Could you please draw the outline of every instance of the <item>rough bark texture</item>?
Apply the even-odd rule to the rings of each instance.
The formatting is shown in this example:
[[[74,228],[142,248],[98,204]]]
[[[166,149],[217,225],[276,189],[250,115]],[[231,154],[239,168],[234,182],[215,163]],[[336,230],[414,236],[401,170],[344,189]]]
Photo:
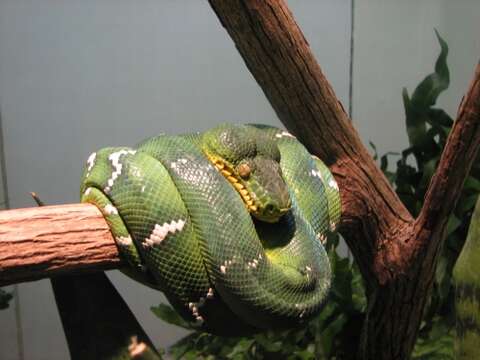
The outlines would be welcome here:
[[[460,194],[463,183],[478,150],[480,136],[479,127],[479,70],[460,109],[457,121],[452,131],[438,169],[428,192],[424,208],[417,220],[412,218],[362,144],[345,111],[322,72],[311,51],[307,42],[284,1],[280,0],[255,1],[251,0],[209,0],[210,4],[234,42],[249,69],[261,87],[283,124],[306,145],[309,150],[323,159],[330,165],[340,186],[342,201],[342,221],[341,230],[362,272],[365,282],[369,304],[360,343],[358,357],[364,359],[407,359],[413,348],[424,307],[432,285],[437,258],[444,240],[444,233],[448,218]]]
[[[74,272],[97,271],[118,268],[121,264],[116,246],[107,224],[99,210],[94,205],[84,204],[71,204],[73,205],[51,206],[4,211],[0,212],[0,286],[15,283],[34,280]]]
[[[360,268],[365,281],[369,304],[360,342],[358,357],[362,359],[407,359],[413,348],[425,303],[431,290],[437,259],[444,241],[444,234],[448,218],[455,205],[480,143],[480,65],[477,68],[474,79],[460,107],[457,120],[451,132],[437,171],[428,190],[424,206],[417,220],[412,218],[368,153],[316,61],[307,42],[284,1],[280,0],[210,0],[211,5],[281,120],[313,153],[324,159],[331,168],[340,186],[343,212],[341,230]],[[73,205],[56,208],[51,207],[0,213],[0,284],[30,280],[62,272],[92,269],[101,270],[121,265],[107,226],[96,209],[88,205]]]

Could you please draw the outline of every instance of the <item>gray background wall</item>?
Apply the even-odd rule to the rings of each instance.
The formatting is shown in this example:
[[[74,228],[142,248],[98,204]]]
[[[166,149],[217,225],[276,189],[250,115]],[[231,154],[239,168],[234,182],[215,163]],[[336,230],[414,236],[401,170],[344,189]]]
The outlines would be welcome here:
[[[263,94],[248,71],[230,39],[206,1],[87,0],[80,1],[30,0],[1,0],[0,5],[0,91],[10,203],[12,207],[33,206],[27,192],[36,191],[47,204],[78,202],[78,184],[83,164],[89,153],[97,148],[110,145],[130,145],[159,132],[176,133],[206,129],[220,122],[257,122],[280,125]],[[0,312],[0,359],[17,359],[16,328],[21,332],[25,359],[67,359],[67,350],[48,280],[19,285],[21,322],[15,323],[14,310]],[[331,0],[318,2],[292,2],[292,8],[341,98],[347,103],[349,78],[350,1]],[[156,344],[166,346],[186,333],[162,323],[151,314],[149,307],[165,300],[162,295],[137,284],[116,272],[110,272],[111,277]]]
[[[34,206],[27,193],[36,190],[48,204],[75,202],[78,198],[78,182],[83,162],[91,151],[107,145],[129,145],[158,132],[175,133],[208,128],[220,122],[259,122],[280,125],[263,94],[246,68],[228,36],[205,1],[125,0],[92,0],[76,1],[44,0],[0,0],[0,107],[3,121],[4,143],[10,203],[12,207]],[[355,0],[353,78],[349,77],[351,29],[351,0],[298,0],[288,2],[316,56],[338,95],[348,109],[349,89],[352,84],[353,119],[363,139],[375,142],[381,151],[402,149],[406,144],[400,93],[404,85],[411,91],[421,78],[432,70],[438,47],[434,38],[433,27],[438,28],[451,47],[450,65],[453,85],[440,102],[453,115],[480,53],[478,16],[480,4],[477,0],[459,0],[452,4],[446,0]],[[48,281],[19,284],[19,305],[0,312],[0,359],[64,359],[69,357]],[[109,272],[110,276],[154,341],[160,346],[167,346],[186,333],[158,321],[150,312],[148,307],[164,300],[161,294],[138,285],[116,272]]]

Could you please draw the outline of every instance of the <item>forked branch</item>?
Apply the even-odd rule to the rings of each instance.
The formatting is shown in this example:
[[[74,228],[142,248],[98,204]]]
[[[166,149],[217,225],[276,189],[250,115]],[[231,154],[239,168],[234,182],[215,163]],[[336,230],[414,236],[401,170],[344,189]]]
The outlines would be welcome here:
[[[462,100],[458,111],[457,118],[447,142],[437,169],[430,183],[422,210],[417,221],[419,228],[432,231],[439,226],[439,222],[445,220],[454,208],[462,190],[463,184],[469,173],[480,145],[480,63],[476,66],[474,77],[466,94]]]
[[[325,160],[331,167],[340,186],[342,201],[342,216],[341,231],[354,255],[365,280],[369,305],[358,353],[361,359],[408,359],[414,344],[424,307],[431,289],[439,251],[444,241],[444,232],[448,218],[455,206],[480,144],[480,64],[477,68],[474,79],[460,107],[457,120],[450,134],[437,171],[431,182],[421,214],[417,220],[412,218],[364,146],[316,61],[301,31],[283,0],[208,0],[235,43],[246,64],[261,87],[284,125],[305,144],[310,151]],[[114,243],[106,224],[97,210],[86,205],[73,205],[81,207],[73,219],[57,223],[57,218],[66,220],[61,213],[46,216],[53,224],[64,224],[51,230],[59,243],[70,237],[67,248],[77,246],[78,237],[84,233],[86,224],[80,215],[87,211],[95,226],[88,225],[95,234],[89,235],[90,239],[101,238],[99,250],[92,244],[83,246],[83,253],[55,252],[52,244],[32,227],[34,222],[25,213],[17,218],[10,213],[0,213],[0,283],[24,281],[69,270],[95,268],[99,270],[121,266]],[[2,221],[13,221],[13,226],[29,231],[28,236],[20,236],[11,241],[2,227]],[[17,265],[23,266],[25,276],[14,270]],[[46,251],[38,250],[40,245],[46,245]],[[34,211],[48,211],[46,207]]]
[[[403,205],[365,148],[317,63],[301,31],[283,0],[256,1],[252,0],[208,0],[234,42],[249,69],[261,87],[283,124],[306,145],[308,149],[329,164],[340,186],[342,201],[342,221],[340,229],[355,257],[365,281],[369,305],[358,355],[365,359],[407,359],[413,347],[425,304],[432,286],[438,251],[444,241],[444,231],[450,214],[453,210],[478,149],[480,139],[479,122],[479,69],[460,109],[457,122],[452,130],[437,173],[433,179],[420,217],[416,222]]]

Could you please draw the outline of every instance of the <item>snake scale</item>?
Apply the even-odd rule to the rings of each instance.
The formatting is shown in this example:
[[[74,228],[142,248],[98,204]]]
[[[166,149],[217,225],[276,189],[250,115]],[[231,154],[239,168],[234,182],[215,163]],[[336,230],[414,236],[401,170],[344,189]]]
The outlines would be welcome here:
[[[81,185],[81,201],[95,204],[102,212],[111,230],[121,255],[129,265],[124,273],[149,286],[161,290],[178,313],[195,328],[224,335],[275,327],[288,327],[304,322],[319,311],[327,296],[332,276],[328,258],[323,245],[330,233],[334,232],[340,217],[340,199],[337,183],[324,163],[309,154],[302,144],[286,131],[265,125],[234,125],[224,124],[202,133],[173,136],[161,135],[148,139],[134,148],[122,147],[104,148],[90,155],[86,163]]]

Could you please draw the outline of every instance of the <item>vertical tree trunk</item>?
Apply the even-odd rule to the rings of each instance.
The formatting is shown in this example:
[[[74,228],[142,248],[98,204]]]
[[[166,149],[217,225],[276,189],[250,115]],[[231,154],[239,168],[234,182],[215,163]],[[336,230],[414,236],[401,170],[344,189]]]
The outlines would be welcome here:
[[[353,254],[365,281],[368,300],[368,308],[360,343],[358,357],[362,359],[408,359],[413,348],[424,308],[432,287],[436,264],[443,242],[448,217],[453,210],[479,146],[480,74],[478,70],[460,110],[435,176],[430,185],[424,207],[418,219],[414,219],[408,212],[368,153],[316,61],[305,38],[284,1],[280,0],[255,1],[251,0],[209,0],[214,11],[231,37],[249,69],[261,87],[283,124],[306,145],[309,151],[319,156],[329,164],[340,186],[342,201],[342,222],[340,230]]]

